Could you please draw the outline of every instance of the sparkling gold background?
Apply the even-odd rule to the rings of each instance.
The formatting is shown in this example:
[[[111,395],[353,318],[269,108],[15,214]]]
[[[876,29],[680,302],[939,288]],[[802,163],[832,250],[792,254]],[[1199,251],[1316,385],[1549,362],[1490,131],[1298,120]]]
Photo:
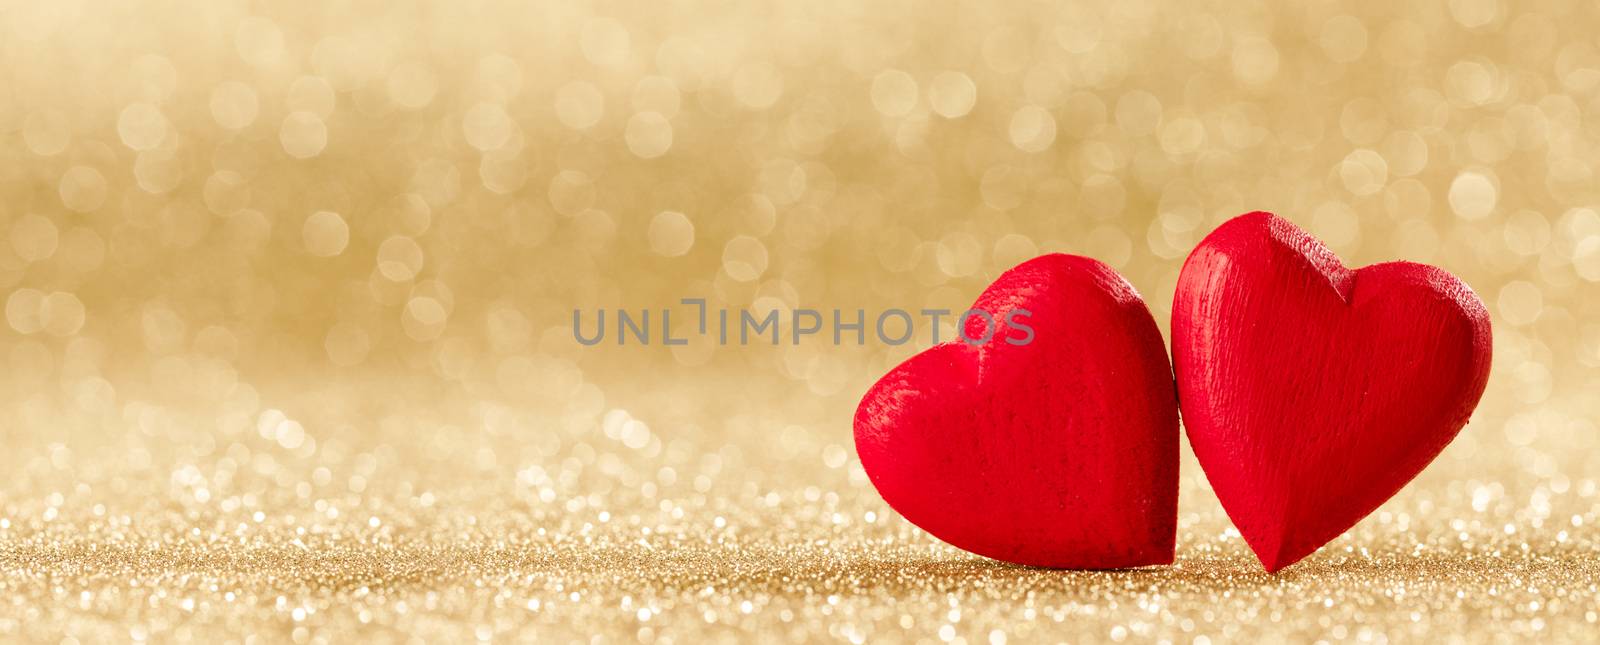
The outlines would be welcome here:
[[[1111,641],[1592,639],[1600,628],[1600,318],[1600,158],[1600,12],[1589,2],[1193,3],[640,2],[636,3],[128,3],[7,1],[0,9],[0,283],[5,302],[0,381],[0,636],[49,642],[379,639],[710,642],[765,639],[934,642]],[[1163,329],[1182,257],[1215,224],[1254,209],[1274,210],[1317,234],[1353,265],[1406,257],[1460,274],[1487,302],[1496,326],[1493,377],[1473,423],[1414,484],[1347,535],[1277,577],[1263,574],[1185,452],[1178,560],[1173,567],[1101,573],[1026,570],[963,554],[912,528],[878,499],[854,458],[848,419],[874,377],[928,343],[832,347],[824,334],[795,346],[578,346],[570,329],[572,309],[665,307],[703,296],[716,308],[963,308],[999,271],[1040,252],[1088,253],[1120,269],[1142,292]]]

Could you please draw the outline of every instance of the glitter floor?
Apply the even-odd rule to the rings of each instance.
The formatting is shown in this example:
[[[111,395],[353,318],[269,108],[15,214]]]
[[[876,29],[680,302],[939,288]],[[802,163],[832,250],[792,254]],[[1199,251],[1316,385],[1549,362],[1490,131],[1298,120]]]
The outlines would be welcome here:
[[[706,642],[760,639],[985,642],[1164,640],[1174,642],[1292,640],[1587,639],[1600,627],[1600,549],[1593,528],[1600,519],[1600,481],[1508,476],[1489,482],[1473,469],[1470,452],[1483,430],[1474,426],[1417,482],[1346,536],[1278,575],[1266,575],[1222,514],[1191,457],[1184,465],[1178,559],[1174,566],[1110,572],[1051,571],[997,563],[944,546],[903,521],[880,501],[841,444],[806,445],[814,436],[848,437],[842,425],[817,434],[789,429],[772,442],[753,433],[708,447],[691,438],[664,439],[691,425],[699,412],[673,403],[702,385],[681,385],[666,393],[623,395],[636,407],[588,411],[582,395],[573,402],[571,416],[598,415],[601,428],[576,424],[532,442],[516,434],[538,426],[534,417],[479,401],[420,398],[380,413],[317,406],[318,400],[360,400],[362,388],[336,389],[319,396],[261,394],[284,405],[253,415],[229,414],[230,399],[204,416],[139,403],[112,445],[95,445],[85,433],[9,454],[11,479],[0,529],[0,573],[9,602],[0,611],[0,634],[36,641],[192,640],[212,643],[249,634],[301,642],[472,640]],[[773,395],[749,401],[780,419],[849,412],[812,409],[809,395]],[[372,432],[326,437],[315,452],[304,452],[296,427],[347,427],[365,413]],[[454,425],[437,417],[454,410],[462,415]]]

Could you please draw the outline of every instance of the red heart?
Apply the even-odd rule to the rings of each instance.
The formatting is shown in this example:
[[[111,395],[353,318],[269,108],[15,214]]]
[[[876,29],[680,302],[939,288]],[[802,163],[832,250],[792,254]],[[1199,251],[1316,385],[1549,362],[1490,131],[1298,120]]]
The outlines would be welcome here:
[[[1179,277],[1172,315],[1173,359],[1184,424],[1196,455],[1226,512],[1269,572],[1290,565],[1341,534],[1392,496],[1432,461],[1465,424],[1485,388],[1491,355],[1490,323],[1484,306],[1467,285],[1439,268],[1408,262],[1388,262],[1350,271],[1328,248],[1286,220],[1259,211],[1232,219],[1211,233],[1189,256]]]
[[[867,392],[855,415],[855,441],[863,467],[884,499],[909,521],[953,545],[984,556],[1027,565],[1079,568],[1115,568],[1172,562],[1175,536],[1178,432],[1173,382],[1159,331],[1137,292],[1113,269],[1091,258],[1057,254],[1032,259],[1003,274],[980,296],[972,309],[987,311],[1002,325],[1017,308],[1031,313],[1019,320],[1034,331],[1031,343],[1014,345],[1028,335],[1020,326],[1002,329],[978,347],[959,339],[935,346],[896,366]],[[984,339],[984,319],[970,317],[964,338]]]

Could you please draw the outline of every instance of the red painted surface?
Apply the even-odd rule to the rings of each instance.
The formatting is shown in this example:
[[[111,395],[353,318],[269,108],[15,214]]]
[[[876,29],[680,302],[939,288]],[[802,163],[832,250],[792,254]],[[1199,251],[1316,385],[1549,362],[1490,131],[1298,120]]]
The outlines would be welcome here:
[[[1003,331],[977,348],[958,341],[936,345],[894,368],[868,391],[855,414],[855,444],[866,472],[884,499],[909,521],[953,545],[989,557],[1026,565],[1099,569],[1170,563],[1173,558],[1176,516],[1178,430],[1173,381],[1161,336],[1147,308],[1129,283],[1108,266],[1088,258],[1056,254],[1030,260],[1003,274],[974,304],[1004,322],[1013,306],[1029,310],[1035,337],[1027,346],[1013,346],[1004,339],[1022,339],[1019,330]]]
[[[1464,283],[1439,268],[1408,262],[1381,263],[1355,270],[1346,269],[1328,248],[1289,222],[1267,213],[1252,213],[1232,219],[1211,233],[1189,256],[1178,282],[1172,316],[1173,360],[1186,431],[1200,464],[1232,520],[1269,572],[1294,563],[1353,526],[1398,491],[1434,459],[1465,424],[1484,390],[1491,359],[1490,321],[1482,303]]]

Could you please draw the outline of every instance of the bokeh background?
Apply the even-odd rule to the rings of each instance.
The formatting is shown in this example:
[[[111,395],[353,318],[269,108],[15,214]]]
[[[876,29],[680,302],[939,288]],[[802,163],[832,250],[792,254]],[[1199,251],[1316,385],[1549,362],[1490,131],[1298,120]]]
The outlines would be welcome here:
[[[787,2],[283,3],[61,1],[0,3],[0,353],[0,467],[0,636],[44,642],[450,640],[701,642],[767,639],[942,642],[1513,639],[1579,640],[1596,634],[1600,590],[1600,189],[1600,9],[1588,2],[1186,3]],[[1185,451],[1177,565],[1126,572],[1055,572],[1007,566],[953,550],[905,523],[876,496],[854,457],[849,419],[861,394],[885,369],[927,345],[926,321],[911,345],[832,345],[825,333],[795,345],[580,346],[572,337],[572,310],[667,308],[694,296],[733,310],[964,308],[1000,271],[1042,252],[1090,254],[1119,269],[1141,291],[1163,330],[1183,257],[1216,223],[1250,210],[1273,210],[1316,234],[1353,266],[1401,258],[1441,265],[1473,285],[1494,316],[1494,371],[1475,420],[1417,481],[1350,533],[1279,576],[1263,575]]]

